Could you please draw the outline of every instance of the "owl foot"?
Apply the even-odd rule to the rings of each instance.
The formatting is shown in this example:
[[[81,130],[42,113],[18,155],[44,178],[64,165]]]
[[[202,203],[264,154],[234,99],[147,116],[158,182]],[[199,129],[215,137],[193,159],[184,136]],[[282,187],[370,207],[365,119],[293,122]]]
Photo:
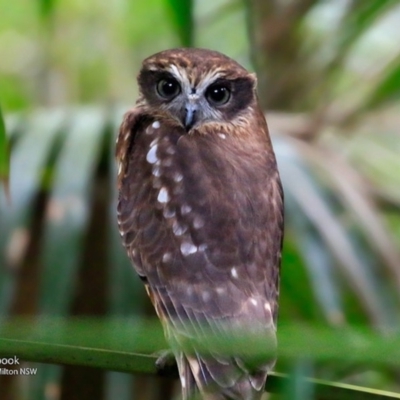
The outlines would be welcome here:
[[[157,353],[158,357],[155,363],[156,369],[159,376],[167,377],[178,378],[179,376],[175,359],[173,352],[170,350],[165,350]]]

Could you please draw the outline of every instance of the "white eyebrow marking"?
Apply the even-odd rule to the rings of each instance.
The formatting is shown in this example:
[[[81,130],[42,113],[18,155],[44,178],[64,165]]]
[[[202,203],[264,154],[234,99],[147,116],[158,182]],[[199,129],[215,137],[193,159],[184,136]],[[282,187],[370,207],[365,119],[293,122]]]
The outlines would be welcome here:
[[[186,90],[185,91],[189,88],[190,88],[190,83],[187,75],[185,71],[180,70],[176,65],[172,64],[171,64],[169,68],[169,70],[174,77],[183,85],[182,90]]]
[[[191,98],[195,98],[192,96],[200,96],[206,89],[210,85],[218,79],[222,74],[218,71],[210,71],[209,73],[202,77],[201,81],[197,85],[195,95],[192,91],[193,82],[191,82],[185,70],[183,70],[172,64],[168,69],[171,74],[179,81],[182,87],[182,91]]]
[[[234,266],[231,270],[231,273],[232,277],[237,279],[238,278],[238,274],[236,269]]]
[[[221,75],[221,73],[219,72],[214,71],[210,71],[208,74],[203,77],[202,78],[197,87],[197,92],[199,93],[203,92],[206,88],[218,79]]]

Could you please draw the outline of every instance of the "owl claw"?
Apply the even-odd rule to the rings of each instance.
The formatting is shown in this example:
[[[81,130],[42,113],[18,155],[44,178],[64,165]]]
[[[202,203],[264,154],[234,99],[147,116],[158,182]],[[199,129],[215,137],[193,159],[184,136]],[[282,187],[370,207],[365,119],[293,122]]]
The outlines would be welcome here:
[[[158,357],[155,363],[156,368],[158,376],[177,378],[179,377],[175,358],[173,352],[170,350],[164,350],[157,353]]]

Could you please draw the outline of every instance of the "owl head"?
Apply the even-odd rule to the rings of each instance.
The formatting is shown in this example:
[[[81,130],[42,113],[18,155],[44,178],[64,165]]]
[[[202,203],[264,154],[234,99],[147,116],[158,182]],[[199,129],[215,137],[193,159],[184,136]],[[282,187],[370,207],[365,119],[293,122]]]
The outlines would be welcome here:
[[[235,61],[220,53],[213,51],[201,49],[189,48],[185,49],[172,49],[158,53],[144,60],[138,79],[140,94],[139,104],[147,106],[158,114],[163,114],[174,120],[188,131],[206,122],[232,122],[238,117],[243,117],[244,113],[252,111],[252,105],[257,103],[255,75],[250,73]]]

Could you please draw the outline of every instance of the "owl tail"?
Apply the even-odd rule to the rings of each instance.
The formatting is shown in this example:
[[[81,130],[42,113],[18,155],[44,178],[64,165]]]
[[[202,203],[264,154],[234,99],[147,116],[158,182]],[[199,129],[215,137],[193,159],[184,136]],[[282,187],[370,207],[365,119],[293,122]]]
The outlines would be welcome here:
[[[224,360],[213,358],[204,359],[199,356],[191,356],[187,357],[183,354],[179,354],[177,359],[182,388],[182,400],[260,400],[264,391],[267,374],[266,370],[261,370],[251,374],[247,371],[235,360]]]
[[[183,353],[179,353],[176,357],[179,373],[181,383],[182,391],[182,400],[200,400],[200,393],[192,372],[188,361]]]

